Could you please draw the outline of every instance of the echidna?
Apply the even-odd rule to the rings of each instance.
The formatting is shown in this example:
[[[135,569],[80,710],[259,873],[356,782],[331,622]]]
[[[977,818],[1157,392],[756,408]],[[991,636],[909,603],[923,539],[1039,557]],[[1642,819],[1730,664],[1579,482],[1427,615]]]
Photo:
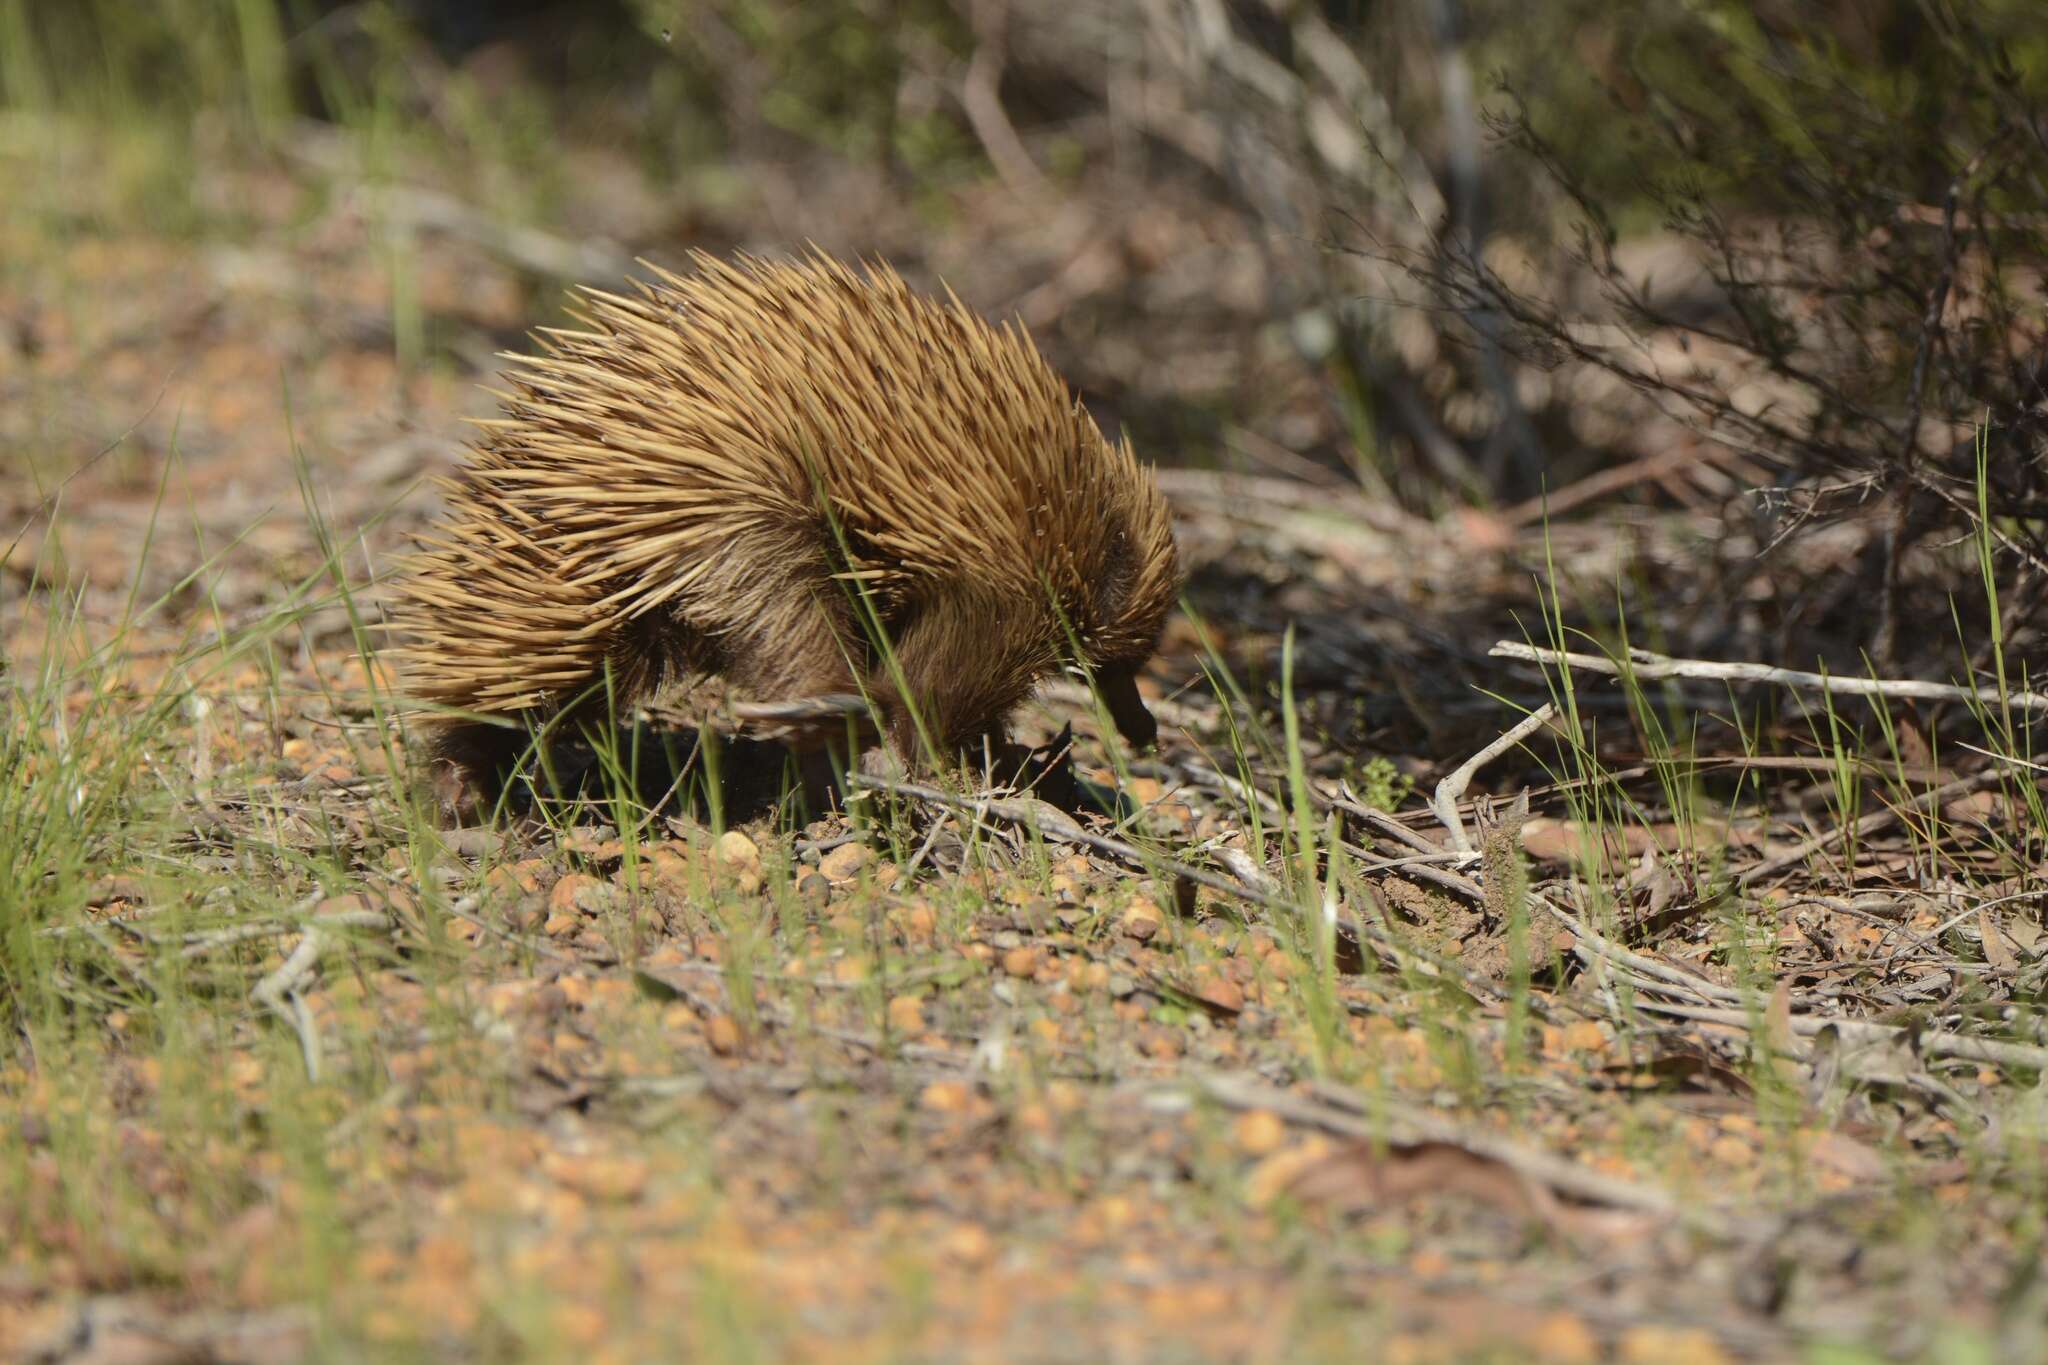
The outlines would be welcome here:
[[[871,698],[889,742],[912,760],[1002,739],[1005,718],[1047,674],[1085,664],[1126,739],[1149,744],[1155,732],[1132,678],[1153,652],[1179,585],[1169,514],[1151,476],[1124,445],[1111,445],[1018,325],[991,326],[958,302],[921,296],[884,265],[854,270],[818,252],[794,264],[695,255],[693,278],[659,272],[632,295],[581,290],[574,329],[543,332],[542,355],[516,359],[503,407],[444,487],[447,513],[405,569],[394,616],[410,695],[470,715],[426,721],[442,775],[468,794],[491,793],[529,737],[522,731],[581,705],[623,706],[676,674],[719,674],[735,689],[766,701],[854,693]]]

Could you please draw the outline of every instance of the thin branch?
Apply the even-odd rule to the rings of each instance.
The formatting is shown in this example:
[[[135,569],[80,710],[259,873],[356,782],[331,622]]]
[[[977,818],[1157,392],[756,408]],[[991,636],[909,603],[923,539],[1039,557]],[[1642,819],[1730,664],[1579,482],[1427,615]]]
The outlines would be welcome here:
[[[1542,728],[1555,714],[1554,705],[1546,702],[1439,782],[1433,795],[1432,808],[1448,831],[1451,844],[1459,853],[1472,854],[1476,850],[1465,830],[1457,808],[1466,789],[1479,770]]]
[[[1629,649],[1626,665],[1606,657],[1534,646],[1505,639],[1489,649],[1489,656],[1579,668],[1590,672],[1652,680],[1674,678],[1768,684],[1818,690],[1834,694],[1930,701],[1975,702],[1993,706],[2009,705],[2026,710],[2048,713],[2048,696],[2030,690],[2005,694],[1994,688],[1973,688],[1914,680],[1883,680],[1819,674],[1761,664],[1672,658],[1641,649]]]
[[[2048,1072],[2048,1048],[1931,1029],[1914,1029],[1812,1014],[1791,1014],[1789,1024],[1794,1036],[1813,1037],[1834,1028],[1845,1042],[1853,1046],[1886,1045],[1906,1040],[1924,1055]],[[1712,1008],[1644,1001],[1639,1006],[1649,1012],[1745,1029],[1753,1026],[1756,1017],[1746,1010]]]
[[[294,1030],[298,1037],[309,1080],[318,1082],[321,1075],[321,1045],[315,1022],[300,993],[300,988],[316,969],[327,940],[319,927],[308,926],[297,947],[281,966],[261,979],[250,993],[250,999],[273,1013]]]

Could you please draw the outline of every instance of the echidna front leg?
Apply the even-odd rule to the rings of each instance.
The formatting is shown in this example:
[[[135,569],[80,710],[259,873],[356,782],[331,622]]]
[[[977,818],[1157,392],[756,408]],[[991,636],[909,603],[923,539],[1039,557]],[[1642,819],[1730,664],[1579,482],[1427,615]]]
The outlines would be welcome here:
[[[526,728],[470,721],[436,722],[429,737],[428,792],[444,821],[457,826],[479,823],[498,804],[532,740]]]
[[[783,580],[770,592],[755,595],[759,606],[753,618],[734,626],[704,628],[707,637],[717,639],[723,656],[717,669],[728,683],[751,700],[764,702],[797,701],[864,693],[846,611],[836,590],[797,580]],[[815,811],[829,806],[841,772],[848,771],[875,736],[871,726],[834,717],[798,727],[786,742],[797,760],[805,802]]]

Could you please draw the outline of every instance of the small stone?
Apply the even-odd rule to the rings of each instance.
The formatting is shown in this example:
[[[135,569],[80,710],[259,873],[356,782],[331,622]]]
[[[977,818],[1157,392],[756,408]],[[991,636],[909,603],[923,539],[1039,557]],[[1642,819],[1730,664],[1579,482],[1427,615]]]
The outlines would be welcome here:
[[[441,831],[439,836],[445,847],[460,858],[481,858],[493,854],[503,847],[505,837],[502,832],[484,827],[467,827]]]
[[[603,1201],[626,1202],[638,1199],[645,1189],[649,1173],[646,1160],[630,1156],[572,1156],[558,1152],[549,1152],[542,1157],[542,1170],[558,1183],[591,1198]]]
[[[1731,1358],[1711,1335],[1700,1328],[1643,1324],[1626,1329],[1617,1343],[1616,1358],[1631,1365],[1722,1365]]]
[[[518,868],[512,865],[500,865],[489,870],[482,879],[482,889],[488,899],[498,901],[512,901],[539,889],[537,880],[531,886],[524,883],[532,880],[530,876],[523,881]]]
[[[899,913],[891,915],[897,921],[906,941],[916,944],[928,944],[935,933],[936,915],[931,906],[921,901],[916,901],[904,906]]]
[[[996,1243],[987,1230],[977,1224],[963,1223],[953,1228],[945,1240],[945,1249],[948,1256],[966,1266],[981,1267],[989,1263],[995,1255]]]
[[[1608,1036],[1600,1023],[1590,1020],[1580,1020],[1567,1025],[1563,1032],[1562,1042],[1565,1049],[1572,1052],[1589,1052],[1600,1054],[1607,1052],[1609,1044]]]
[[[795,890],[799,901],[805,908],[815,911],[822,910],[830,901],[831,885],[828,879],[815,869],[807,869],[796,879]]]
[[[887,1004],[887,1019],[890,1029],[901,1034],[912,1035],[924,1033],[926,1024],[922,1000],[918,996],[904,994],[893,997]]]
[[[1120,931],[1127,937],[1141,943],[1146,943],[1158,936],[1164,924],[1164,917],[1159,907],[1148,899],[1136,897],[1124,911],[1119,920]]]
[[[677,894],[688,894],[690,863],[686,852],[678,845],[665,845],[652,851],[647,860],[648,877],[658,886]]]
[[[1533,1356],[1547,1365],[1580,1365],[1601,1360],[1602,1352],[1599,1340],[1583,1318],[1567,1311],[1558,1311],[1548,1315],[1536,1324],[1527,1342]]]
[[[1285,1124],[1276,1113],[1267,1109],[1253,1109],[1240,1114],[1233,1124],[1233,1139],[1239,1150],[1248,1156],[1263,1157],[1279,1149],[1286,1139],[1287,1132]]]
[[[747,871],[759,872],[762,858],[758,846],[745,834],[737,830],[729,830],[718,838],[713,848],[713,859],[723,868],[736,873]]]
[[[1039,955],[1035,949],[1025,946],[1017,946],[1009,949],[1003,953],[1001,964],[1003,970],[1009,977],[1028,978],[1034,975],[1038,967]]]
[[[859,842],[840,845],[824,854],[819,861],[818,871],[833,884],[851,881],[874,860],[873,851],[866,845]]]
[[[1194,984],[1194,992],[1198,998],[1220,1009],[1235,1013],[1243,1009],[1245,1001],[1242,989],[1227,977],[1213,968],[1203,968],[1197,975]]]
[[[919,1102],[921,1107],[928,1111],[943,1114],[958,1114],[967,1109],[972,1101],[972,1093],[966,1085],[953,1081],[936,1081],[926,1085],[920,1095]]]
[[[731,1055],[741,1050],[742,1038],[738,1025],[728,1014],[713,1015],[705,1024],[704,1030],[707,1043],[716,1054]]]
[[[1170,1061],[1178,1059],[1183,1050],[1180,1040],[1174,1032],[1162,1027],[1151,1027],[1144,1032],[1140,1040],[1140,1048],[1147,1055],[1157,1060]]]
[[[567,915],[576,913],[583,908],[585,893],[602,885],[594,877],[580,873],[572,873],[562,877],[549,892],[548,907],[552,915]]]

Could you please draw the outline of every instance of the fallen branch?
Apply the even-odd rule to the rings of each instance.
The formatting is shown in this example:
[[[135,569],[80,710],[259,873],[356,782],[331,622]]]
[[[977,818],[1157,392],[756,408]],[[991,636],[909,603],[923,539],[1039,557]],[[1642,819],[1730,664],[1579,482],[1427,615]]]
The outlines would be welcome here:
[[[1432,808],[1449,833],[1450,841],[1456,851],[1472,855],[1476,850],[1465,830],[1457,807],[1471,781],[1480,769],[1532,735],[1546,724],[1556,712],[1553,704],[1544,703],[1509,730],[1470,758],[1438,783],[1433,797]]]
[[[304,920],[273,920],[186,935],[179,957],[189,960],[205,955],[219,948],[299,931],[306,927]],[[384,928],[390,924],[390,916],[377,911],[348,911],[319,916],[319,924],[331,928]]]
[[[317,1083],[321,1072],[321,1046],[315,1022],[300,993],[300,987],[316,968],[327,939],[318,927],[309,925],[298,945],[281,966],[261,979],[250,993],[251,1000],[268,1009],[292,1028],[298,1036],[309,1079]]]
[[[1589,967],[1602,959],[1650,982],[1680,989],[1700,999],[1738,1003],[1744,999],[1740,993],[1653,959],[1635,953],[1604,937],[1545,897],[1532,891],[1528,898],[1565,926],[1575,936],[1574,953]]]
[[[1886,680],[1833,676],[1752,663],[1678,659],[1639,649],[1629,649],[1626,665],[1605,656],[1563,651],[1504,639],[1489,649],[1490,656],[1582,669],[1591,672],[1649,680],[1674,678],[1768,684],[1817,690],[1833,694],[1929,701],[1973,702],[1996,707],[2007,705],[2029,711],[2048,712],[2048,695],[2031,691],[2004,693],[1995,688],[1972,688],[1914,680]]]
[[[1924,1055],[2048,1072],[2048,1048],[1932,1029],[1911,1029],[1863,1021],[1808,1014],[1789,1015],[1789,1027],[1795,1036],[1812,1037],[1833,1029],[1851,1046],[1868,1046],[1908,1041]],[[1649,1012],[1746,1029],[1752,1027],[1757,1016],[1745,1010],[1691,1006],[1661,1002],[1641,1002],[1640,1007]]]
[[[849,694],[828,694],[823,696],[784,701],[735,703],[732,708],[732,715],[740,721],[785,722],[807,721],[865,715],[869,709],[868,703],[861,697]]]

